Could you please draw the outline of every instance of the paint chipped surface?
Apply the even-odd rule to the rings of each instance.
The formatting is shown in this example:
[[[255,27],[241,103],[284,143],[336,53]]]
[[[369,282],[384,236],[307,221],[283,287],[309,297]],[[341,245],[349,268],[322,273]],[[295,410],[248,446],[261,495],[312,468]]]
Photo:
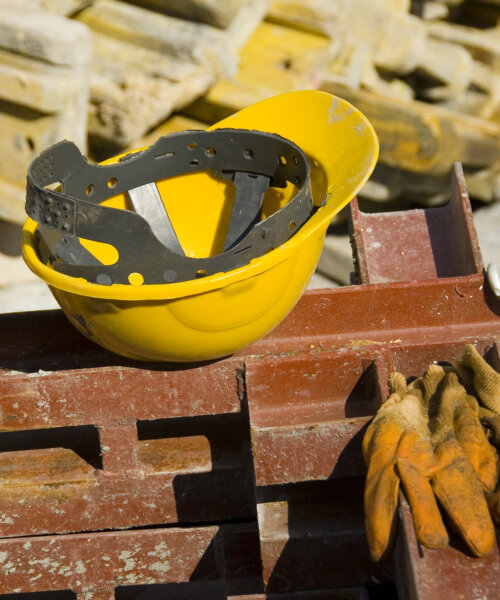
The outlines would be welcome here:
[[[152,564],[151,565],[151,569],[155,571],[159,571],[165,573],[169,571],[170,569],[170,565],[168,561],[165,561],[161,562],[156,562]]]
[[[367,128],[367,126],[365,122],[363,120],[356,125],[355,130],[358,135],[363,135],[365,132]]]
[[[0,514],[0,524],[13,524],[14,522],[13,517],[5,513],[1,513],[3,514]]]
[[[339,122],[345,118],[344,106],[338,98],[333,97],[328,111],[328,124],[330,125],[334,123]]]
[[[149,552],[148,551],[148,556],[152,556],[157,557],[161,559],[164,559],[171,556],[171,549],[167,547],[166,543],[163,540],[160,544],[156,545],[153,551]]]
[[[259,467],[272,465],[281,451],[287,469],[286,476],[295,481],[305,474],[299,458],[311,462],[317,458],[301,454],[301,444],[327,450],[323,457],[332,467],[359,431],[350,427],[357,419],[338,419],[341,411],[368,409],[365,395],[359,393],[358,377],[345,378],[344,373],[361,375],[361,360],[370,362],[383,351],[383,340],[400,344],[402,328],[413,337],[403,349],[392,347],[386,356],[401,363],[415,365],[425,353],[440,353],[439,359],[453,358],[453,343],[449,346],[438,337],[454,323],[458,314],[463,318],[460,335],[467,335],[483,343],[476,327],[479,322],[490,344],[499,331],[497,304],[494,314],[474,288],[479,278],[473,276],[460,278],[459,287],[464,293],[454,301],[453,285],[447,281],[405,285],[403,290],[395,286],[357,286],[331,294],[306,295],[281,329],[257,346],[256,354],[263,350],[283,353],[279,360],[261,378],[259,392],[248,381],[249,405],[255,435],[254,446]],[[154,541],[143,539],[147,535],[141,531],[141,537],[134,540],[126,535],[113,546],[102,544],[92,535],[66,536],[88,541],[89,549],[85,551],[73,541],[74,546],[61,547],[61,536],[52,538],[47,546],[40,548],[36,539],[30,552],[43,561],[54,546],[53,561],[45,568],[43,562],[27,570],[17,560],[29,556],[24,541],[9,540],[0,567],[4,567],[9,586],[18,577],[17,586],[6,590],[20,592],[30,576],[40,585],[50,578],[55,587],[70,584],[76,589],[109,589],[117,575],[122,581],[139,584],[184,577],[183,581],[189,580],[188,568],[181,572],[182,561],[188,561],[191,568],[197,569],[207,554],[207,548],[196,538],[169,539],[161,536]],[[133,487],[139,485],[138,481],[128,478],[121,489],[108,483],[106,504],[100,504],[90,491],[85,501],[89,509],[85,518],[91,523],[92,511],[112,509],[122,496],[129,500],[120,504],[120,510],[135,503]],[[497,567],[489,562],[486,574],[480,570],[483,560],[474,560],[458,565],[474,582],[470,598],[488,597],[482,585],[482,577],[499,575]],[[438,314],[431,330],[425,320],[433,316],[439,297],[435,283],[439,283],[439,292],[453,308],[451,313]],[[144,515],[151,504],[161,504],[165,495],[152,493],[135,505]],[[317,354],[322,352],[321,339],[335,351],[322,366]],[[324,466],[320,462],[307,475],[313,479],[326,478]],[[283,371],[295,384],[280,385],[279,370],[285,364]],[[183,407],[178,404],[173,409],[161,407],[157,410],[172,411],[166,416],[180,415]],[[153,486],[163,474],[146,479],[142,492]],[[155,570],[154,565],[170,563],[170,571]],[[168,491],[167,478],[163,478],[164,487],[155,487],[155,492]],[[292,352],[307,354],[310,361],[291,356]],[[351,341],[359,343],[359,348],[340,348]],[[338,457],[331,453],[328,444],[335,441]],[[131,570],[126,571],[127,558],[137,561]],[[153,408],[145,406],[141,414],[157,414]],[[409,315],[407,306],[417,306],[416,315]],[[79,560],[88,571],[78,574]],[[182,394],[177,392],[171,395],[174,404]],[[432,581],[431,569],[422,581]],[[119,556],[123,551],[131,553],[122,561]],[[12,409],[19,410],[23,403],[17,401]],[[175,548],[174,557],[166,555],[170,548]],[[161,373],[166,383],[171,373]],[[342,457],[344,463],[350,457],[346,451]],[[204,403],[198,398],[197,411]],[[63,517],[60,507],[54,514]],[[327,429],[336,420],[336,428]],[[362,307],[354,312],[352,306]],[[16,544],[24,542],[21,550]],[[335,355],[343,357],[335,362]],[[261,433],[268,437],[258,439]]]
[[[137,585],[149,583],[164,583],[189,581],[200,560],[208,552],[218,530],[217,526],[184,529],[174,528],[156,530],[128,531],[52,536],[50,540],[45,536],[29,538],[0,539],[0,569],[2,584],[2,593],[11,593],[16,589],[25,589],[29,581],[29,591],[58,590],[71,589],[76,592],[106,589],[112,589],[117,585]],[[174,548],[176,561],[170,560]]]
[[[124,562],[125,564],[123,568],[124,571],[131,571],[135,566],[135,559],[131,557],[133,556],[131,551],[122,551],[119,556],[120,561]]]
[[[76,562],[75,572],[78,573],[82,574],[86,572],[87,570],[87,569],[84,564],[81,560],[80,560]]]
[[[172,483],[175,474],[211,473],[213,467],[209,440],[204,436],[170,438],[164,443],[155,440],[138,443],[136,419],[145,421],[208,414],[238,414],[241,408],[235,371],[242,359],[232,358],[221,364],[208,365],[185,372],[110,367],[60,370],[26,373],[20,370],[0,379],[2,402],[0,430],[6,431],[87,426],[93,425],[99,429],[94,462],[102,461],[102,469],[96,468],[73,451],[65,448],[51,448],[0,453],[0,524],[3,536],[20,536],[133,527],[178,522],[178,511],[184,512],[183,502],[178,503]],[[214,521],[220,518],[244,517],[239,502],[232,504],[238,512],[231,513],[232,506],[228,505],[221,514],[225,496],[224,485],[215,482],[220,475],[227,486],[226,474],[216,473],[207,483],[210,490],[217,489],[221,492],[203,505],[203,520]],[[199,396],[198,389],[210,389],[209,403]],[[123,386],[130,390],[130,395],[115,394]],[[241,470],[234,469],[235,484],[241,477]],[[196,391],[192,385],[193,376],[197,380]]]

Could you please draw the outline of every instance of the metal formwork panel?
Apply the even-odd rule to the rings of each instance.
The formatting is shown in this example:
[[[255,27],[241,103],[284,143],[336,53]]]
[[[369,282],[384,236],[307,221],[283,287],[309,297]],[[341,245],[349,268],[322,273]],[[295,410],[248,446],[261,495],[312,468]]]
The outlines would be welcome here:
[[[446,252],[438,253],[430,229],[421,248],[423,271],[416,271],[414,245],[436,212],[399,213],[377,217],[363,214],[353,204],[352,223],[360,286],[307,292],[287,318],[269,335],[231,357],[205,364],[167,365],[137,363],[119,358],[79,336],[58,311],[0,317],[0,585],[6,593],[71,589],[82,599],[132,598],[142,585],[203,585],[206,565],[216,598],[341,598],[345,587],[357,590],[354,598],[366,598],[366,586],[393,579],[413,598],[435,598],[425,591],[429,577],[443,582],[460,568],[474,568],[477,587],[488,600],[497,596],[487,577],[499,569],[497,553],[485,559],[470,559],[458,550],[419,553],[409,534],[411,522],[404,516],[396,558],[401,556],[398,577],[370,561],[364,528],[361,441],[365,425],[387,395],[387,373],[396,368],[408,377],[420,375],[430,361],[454,362],[464,344],[471,341],[493,366],[500,367],[500,302],[485,280],[460,169],[456,169],[454,202],[437,220],[452,229],[442,239],[463,241],[458,254],[448,261]],[[141,545],[164,539],[167,548],[177,548],[179,565],[155,577],[146,546],[140,574],[121,566],[119,549],[125,539]],[[403,264],[384,272],[383,254],[369,256],[381,228],[399,228],[415,222],[415,235],[399,236],[409,248],[396,247],[409,272],[427,275],[402,281]],[[53,559],[72,571],[72,580],[45,566],[50,546]],[[131,579],[110,580],[112,570]],[[114,553],[112,569],[101,561]],[[203,596],[203,588],[192,588],[189,594]],[[384,244],[389,248],[392,239],[384,230]],[[87,570],[81,574],[75,570],[79,560]]]
[[[206,527],[189,530],[177,528],[67,535],[26,537],[0,540],[0,588],[3,593],[26,593],[52,590],[71,590],[77,593],[105,592],[109,594],[118,586],[180,582],[195,580],[214,580],[223,578],[223,562],[220,544],[214,541],[218,531],[218,527]]]
[[[245,368],[256,481],[258,486],[262,486],[361,475],[365,470],[361,455],[360,437],[364,426],[380,405],[384,376],[380,377],[375,365],[380,362],[380,370],[385,371],[380,356],[373,349],[353,348],[331,351],[303,353],[298,356],[249,359]],[[347,439],[351,445],[350,452],[343,456]]]
[[[239,361],[230,359],[225,364],[168,372],[157,370],[118,367],[72,370],[47,373],[9,373],[0,378],[2,413],[0,420],[0,513],[0,536],[14,536],[106,529],[188,521],[208,521],[252,515],[251,469],[246,419],[240,412],[237,373]]]
[[[446,598],[495,599],[500,596],[500,552],[497,544],[488,556],[479,559],[471,555],[464,543],[456,534],[451,533],[449,546],[439,550],[425,548],[416,540],[410,509],[405,499],[401,496],[401,506],[399,523],[400,533],[392,559],[393,577],[397,584],[398,593],[401,600],[440,600]],[[497,541],[500,533],[497,527]]]
[[[461,164],[455,163],[453,172],[450,202],[445,206],[397,212],[368,214],[361,212],[355,199],[351,207],[351,225],[360,283],[379,283],[399,281],[420,281],[433,279],[481,274],[483,267],[482,259]]]

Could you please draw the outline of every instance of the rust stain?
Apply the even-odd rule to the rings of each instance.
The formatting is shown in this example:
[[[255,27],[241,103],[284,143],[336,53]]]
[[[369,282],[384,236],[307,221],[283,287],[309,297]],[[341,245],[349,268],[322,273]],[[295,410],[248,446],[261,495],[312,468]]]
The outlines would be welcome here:
[[[395,216],[359,216],[354,234],[364,285],[306,293],[287,319],[272,333],[233,357],[205,365],[110,366],[110,356],[98,354],[53,315],[0,318],[0,331],[9,344],[0,350],[5,365],[16,355],[20,371],[0,375],[1,430],[5,431],[93,425],[98,429],[103,468],[95,470],[74,452],[61,448],[0,453],[0,586],[3,594],[70,588],[81,596],[112,597],[114,586],[188,581],[209,561],[209,577],[229,572],[233,562],[248,563],[248,543],[238,549],[220,540],[226,527],[255,525],[255,510],[262,531],[254,531],[259,578],[264,564],[264,579],[275,585],[325,585],[325,579],[333,571],[338,582],[358,569],[365,542],[361,515],[358,529],[351,527],[353,494],[336,503],[329,499],[364,473],[358,435],[377,408],[388,370],[394,366],[412,376],[431,360],[453,361],[465,337],[491,348],[491,340],[500,336],[500,301],[482,291],[483,277],[469,248],[456,264],[457,276],[438,277],[429,241],[428,219],[419,212]],[[440,582],[459,567],[475,581],[473,595],[500,567],[498,555],[486,559],[489,571],[452,552],[436,571],[427,557],[424,580]],[[393,267],[380,249],[392,247],[380,237],[386,223],[403,223]],[[138,441],[137,421],[166,421],[166,437]],[[337,506],[343,514],[334,532],[322,517],[319,505]],[[267,507],[255,506],[255,485],[265,487]],[[412,567],[422,569],[421,558],[410,541]],[[394,281],[395,276],[407,276],[409,267],[426,278]],[[234,427],[223,419],[240,412],[242,427]],[[213,419],[224,422],[216,436],[206,423]],[[373,565],[365,566],[361,576],[363,585],[370,581]],[[204,528],[193,523],[225,521],[220,527]],[[347,552],[343,534],[358,535]],[[415,257],[423,249],[427,262],[424,271]],[[38,368],[60,361],[60,366],[50,372]],[[443,253],[441,267],[448,267],[451,254]],[[318,498],[298,496],[315,488]],[[461,239],[463,232],[453,230],[450,239]],[[443,219],[437,224],[443,227],[458,220]],[[373,283],[374,271],[386,284]],[[84,532],[107,528],[105,535]],[[303,481],[315,482],[312,486],[293,485]],[[236,517],[247,523],[227,524]],[[455,200],[454,215],[462,210]],[[151,529],[157,522],[169,527]],[[407,234],[415,229],[418,240]],[[198,507],[207,508],[200,518]],[[498,348],[491,352],[499,360]]]
[[[352,346],[378,345],[380,346],[390,344],[398,344],[402,343],[402,338],[395,338],[397,339],[392,339],[388,341],[378,341],[370,339],[354,339],[349,341],[349,345]]]
[[[149,440],[143,440],[139,442],[139,459],[142,467],[146,473],[166,472],[170,473],[209,472],[212,468],[210,445],[206,436],[185,436],[187,437],[168,438]]]
[[[58,485],[94,481],[95,476],[93,467],[71,450],[64,448],[50,448],[46,449],[17,451],[0,453],[0,490],[6,486],[30,486],[37,485],[54,486]]]

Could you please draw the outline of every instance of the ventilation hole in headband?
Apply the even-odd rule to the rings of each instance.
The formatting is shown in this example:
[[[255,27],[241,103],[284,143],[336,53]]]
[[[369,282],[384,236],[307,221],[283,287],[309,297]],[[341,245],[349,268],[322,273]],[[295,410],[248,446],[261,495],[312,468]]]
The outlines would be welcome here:
[[[111,244],[83,238],[79,238],[81,245],[93,255],[102,264],[108,266],[116,263],[119,258],[119,254],[116,248]]]
[[[190,160],[190,165],[194,167],[197,166],[199,166],[199,160],[195,159],[191,161]]]
[[[132,285],[138,286],[143,284],[144,283],[144,279],[143,275],[137,272],[134,272],[129,274],[128,279],[129,283]]]
[[[299,165],[299,161],[298,157],[294,155],[292,160],[293,160],[294,165],[297,166]]]
[[[85,192],[87,196],[89,196],[93,194],[95,188],[94,184],[89,184],[86,188]]]
[[[97,275],[96,280],[97,283],[103,285],[111,285],[112,281],[111,277],[109,275],[101,273]]]
[[[193,150],[197,148],[197,143],[193,141],[192,141],[187,144],[187,149],[189,150]]]
[[[207,157],[211,158],[215,156],[216,154],[215,148],[209,147],[207,148],[206,148],[204,152]]]
[[[172,283],[173,282],[177,279],[177,275],[176,271],[172,270],[166,270],[163,275],[163,279],[168,283]]]
[[[286,160],[285,156],[280,156],[279,159],[279,163],[284,166],[287,164],[287,160]]]
[[[203,269],[199,269],[196,273],[196,278],[201,278],[207,276],[207,271]]]
[[[253,159],[254,155],[254,153],[252,149],[248,148],[243,150],[243,154],[244,158],[249,159],[247,160]]]
[[[110,178],[107,183],[108,188],[113,188],[117,185],[118,181],[115,177],[111,178]]]
[[[289,226],[289,230],[292,231],[295,229],[296,225],[296,224],[294,221],[290,221]]]
[[[61,181],[55,181],[44,186],[44,189],[56,191],[62,191],[63,189],[63,182]]]

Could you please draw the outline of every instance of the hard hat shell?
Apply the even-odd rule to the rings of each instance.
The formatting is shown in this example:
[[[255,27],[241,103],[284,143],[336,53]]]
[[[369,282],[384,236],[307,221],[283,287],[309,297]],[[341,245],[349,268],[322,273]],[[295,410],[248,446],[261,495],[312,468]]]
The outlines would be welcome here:
[[[248,345],[272,330],[290,311],[303,293],[319,259],[326,230],[333,217],[352,199],[369,177],[378,157],[378,142],[371,124],[358,110],[345,101],[324,92],[309,90],[279,95],[250,106],[214,125],[209,129],[222,128],[250,129],[278,134],[296,143],[307,156],[311,169],[311,184],[314,203],[319,207],[310,219],[284,244],[234,270],[184,282],[148,285],[141,285],[140,276],[129,285],[115,284],[108,286],[93,283],[58,272],[40,260],[36,235],[37,223],[28,217],[23,229],[23,256],[30,269],[45,281],[68,318],[83,334],[109,350],[132,359],[181,362],[210,360],[230,354]],[[208,256],[220,252],[230,213],[228,182],[219,181],[205,173],[191,173],[156,182],[186,256]],[[262,218],[284,205],[294,193],[290,184],[285,190],[270,189],[265,198]],[[116,251],[105,244],[81,241],[102,263],[116,261]],[[124,193],[104,202],[118,208],[128,208]]]

